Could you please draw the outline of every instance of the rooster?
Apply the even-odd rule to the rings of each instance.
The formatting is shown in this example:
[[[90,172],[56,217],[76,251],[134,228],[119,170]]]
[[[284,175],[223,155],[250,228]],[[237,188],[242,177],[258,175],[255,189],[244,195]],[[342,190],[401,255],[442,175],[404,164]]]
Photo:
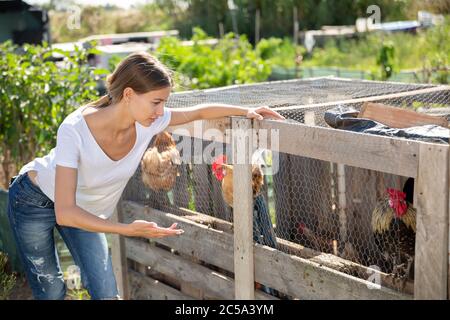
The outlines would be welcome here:
[[[252,164],[252,192],[254,201],[253,210],[253,241],[265,245],[276,248],[276,237],[270,217],[266,202],[261,192],[261,189],[263,185],[263,173],[260,165]],[[227,157],[223,155],[216,158],[212,165],[212,170],[217,180],[221,181],[223,197],[226,203],[231,207],[233,207],[233,166],[225,163]],[[269,294],[275,295],[275,290],[260,284],[256,284],[256,288],[260,288],[264,291]]]
[[[373,211],[371,224],[376,244],[380,250],[386,262],[386,269],[397,277],[406,280],[414,278],[413,272],[416,226],[416,211],[413,207],[414,179],[410,178],[406,181],[403,191],[387,188],[387,195],[379,201]]]
[[[145,185],[155,191],[168,191],[172,189],[175,183],[176,177],[179,176],[179,166],[181,162],[179,151],[176,148],[176,144],[169,132],[163,131],[156,136],[152,147],[145,152],[141,161],[142,179]]]
[[[253,212],[253,217],[254,232],[253,237],[256,242],[273,247],[276,247],[276,239],[266,203],[261,191],[263,183],[263,173],[261,167],[255,164],[252,167],[252,192],[254,201]],[[225,163],[226,161],[226,156],[220,156],[212,163],[212,170],[217,180],[221,181],[223,194],[225,202],[231,207],[233,207],[233,166]]]

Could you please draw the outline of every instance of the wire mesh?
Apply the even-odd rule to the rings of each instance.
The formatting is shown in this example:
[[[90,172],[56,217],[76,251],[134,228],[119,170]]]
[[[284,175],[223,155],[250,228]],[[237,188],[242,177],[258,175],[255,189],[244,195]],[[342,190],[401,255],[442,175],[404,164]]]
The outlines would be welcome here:
[[[391,189],[405,192],[408,205],[412,210],[412,221],[414,217],[413,189],[414,179],[290,154],[266,151],[262,154],[263,164],[259,167],[263,174],[263,183],[260,191],[254,195],[253,238],[255,242],[273,247],[284,252],[308,258],[323,254],[329,254],[326,266],[348,274],[368,279],[367,267],[381,271],[394,279],[392,289],[406,292],[410,291],[414,276],[414,241],[415,233],[411,224],[406,225],[401,219],[392,219],[392,209],[389,205],[390,198],[387,190]],[[445,110],[450,107],[450,93],[448,89],[434,92],[413,94],[412,91],[432,88],[432,85],[401,84],[395,83],[323,78],[317,79],[297,80],[238,86],[221,89],[178,93],[170,97],[167,107],[176,108],[211,102],[229,103],[249,107],[267,105],[278,110],[292,122],[328,127],[323,118],[325,111],[344,103],[358,110],[364,101],[347,102],[351,99],[368,98],[375,102],[422,111]],[[180,215],[197,212],[233,223],[232,206],[225,200],[223,183],[217,178],[211,165],[211,159],[200,164],[194,164],[193,157],[197,156],[192,148],[190,158],[180,165],[176,183],[170,191],[154,191],[143,185],[140,167],[130,181],[123,195],[124,199],[133,200],[160,210]],[[224,154],[231,158],[231,145],[199,140],[195,138],[172,135],[177,144],[187,138],[193,145],[202,144],[202,150],[214,144],[222,149]],[[281,293],[262,285],[262,290],[279,297],[286,297]],[[406,92],[411,94],[378,99],[374,97]],[[222,155],[218,152],[212,154],[212,158]],[[272,175],[275,166],[279,170]],[[447,116],[449,112],[441,112]]]

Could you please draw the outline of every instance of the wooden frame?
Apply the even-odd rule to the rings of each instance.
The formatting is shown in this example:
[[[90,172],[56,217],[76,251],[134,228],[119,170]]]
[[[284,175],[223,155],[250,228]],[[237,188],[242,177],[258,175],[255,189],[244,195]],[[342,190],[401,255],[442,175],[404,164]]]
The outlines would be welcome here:
[[[158,239],[159,243],[191,255],[197,259],[235,273],[235,282],[226,277],[218,281],[210,273],[203,279],[187,275],[183,278],[201,285],[207,291],[213,291],[207,284],[212,283],[226,289],[224,297],[232,297],[230,286],[235,287],[234,298],[238,299],[269,298],[261,292],[255,291],[252,283],[256,281],[290,295],[304,299],[318,298],[333,299],[447,299],[450,294],[449,187],[450,175],[449,146],[345,131],[327,128],[269,120],[253,121],[244,118],[234,117],[230,119],[221,119],[195,122],[183,127],[186,135],[203,139],[203,132],[209,128],[215,128],[224,133],[221,142],[234,143],[243,137],[226,131],[231,128],[255,129],[258,137],[261,130],[279,130],[279,141],[269,141],[267,149],[331,162],[343,165],[374,170],[416,179],[417,221],[414,296],[400,293],[383,286],[377,290],[371,290],[369,282],[334,270],[323,264],[320,259],[312,260],[286,254],[275,249],[252,243],[252,224],[251,169],[249,165],[237,165],[236,169],[241,179],[234,184],[235,199],[234,236],[198,223],[198,218],[189,219],[142,206],[129,201],[122,201],[119,206],[123,212],[123,221],[128,223],[132,219],[148,219],[166,225],[176,222],[186,231],[183,240],[171,237]],[[128,239],[124,241],[126,249],[115,250],[130,259],[146,264],[156,264],[155,255],[168,260],[168,254],[159,250],[143,255],[150,249],[144,244]],[[447,91],[447,87],[423,89],[399,94],[349,100],[350,103],[379,100],[403,96],[410,96]],[[178,261],[184,273],[189,267],[206,271],[187,262]],[[200,233],[203,245],[199,248],[193,249]],[[166,264],[165,269],[174,276],[177,271]],[[317,104],[317,106],[336,105],[333,103]],[[121,272],[126,273],[127,269],[123,267]],[[201,129],[195,131],[195,125]],[[174,131],[176,126],[168,129]],[[247,144],[245,148],[253,148]],[[195,235],[190,238],[186,234]]]

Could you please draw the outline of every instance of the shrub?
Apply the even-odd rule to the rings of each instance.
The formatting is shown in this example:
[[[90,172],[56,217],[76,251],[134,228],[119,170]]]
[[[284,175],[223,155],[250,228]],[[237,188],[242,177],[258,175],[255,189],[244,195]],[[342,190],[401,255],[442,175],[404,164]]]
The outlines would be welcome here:
[[[96,49],[88,49],[78,48],[72,53],[51,48],[45,43],[41,46],[26,45],[19,47],[8,41],[0,45],[0,152],[3,156],[1,160],[5,176],[4,186],[13,174],[10,170],[12,165],[18,168],[37,156],[43,156],[55,145],[57,128],[64,118],[81,104],[97,97],[96,80],[106,71],[100,70],[95,70],[87,64],[87,56]],[[55,54],[63,55],[63,61],[56,63],[53,58]]]
[[[2,252],[0,252],[0,300],[6,300],[9,296],[11,292],[15,285],[16,278],[15,275],[6,273],[6,268],[7,262],[8,260],[7,255]]]

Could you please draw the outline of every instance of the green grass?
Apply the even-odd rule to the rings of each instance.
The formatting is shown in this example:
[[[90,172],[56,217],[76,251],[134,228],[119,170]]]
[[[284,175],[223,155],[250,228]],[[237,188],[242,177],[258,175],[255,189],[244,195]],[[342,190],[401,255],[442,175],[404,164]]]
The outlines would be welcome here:
[[[352,70],[363,70],[369,72],[378,72],[377,58],[383,45],[391,42],[395,50],[394,71],[407,70],[415,70],[425,68],[447,67],[450,63],[450,16],[448,16],[443,25],[438,26],[424,30],[420,30],[417,34],[403,33],[371,33],[355,39],[349,39],[329,40],[321,47],[316,46],[311,56],[305,55],[304,48],[294,46],[290,39],[268,39],[259,45],[265,50],[267,58],[275,68],[292,68],[296,67],[295,58],[296,54],[300,53],[304,55],[300,67],[337,67]],[[272,47],[278,46],[278,50],[268,50]]]

